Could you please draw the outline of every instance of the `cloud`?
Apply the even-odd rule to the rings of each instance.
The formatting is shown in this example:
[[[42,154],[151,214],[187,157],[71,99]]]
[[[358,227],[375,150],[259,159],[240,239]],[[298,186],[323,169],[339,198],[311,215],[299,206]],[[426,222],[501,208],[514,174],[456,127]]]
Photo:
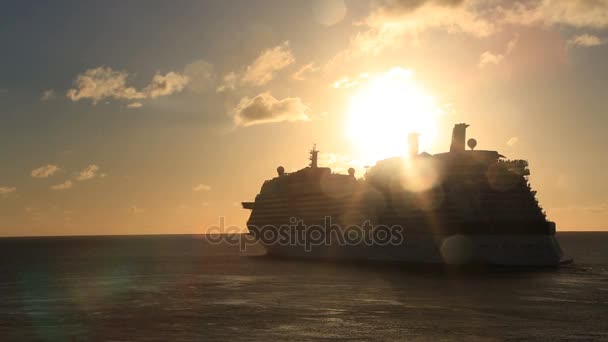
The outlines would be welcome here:
[[[0,94],[3,94],[8,93],[8,89],[6,88],[0,88]]]
[[[511,137],[507,142],[506,144],[511,147],[512,147],[519,143],[519,138],[517,137]]]
[[[352,43],[364,51],[377,53],[389,45],[393,45],[406,36],[414,37],[430,29],[442,29],[451,33],[464,33],[479,37],[486,37],[496,31],[494,23],[476,11],[476,5],[475,1],[442,0],[428,1],[417,0],[419,1],[385,1],[364,20],[361,26],[368,27],[367,31],[361,32],[353,38]]]
[[[189,80],[187,87],[190,90],[196,92],[203,92],[211,88],[215,80],[215,73],[214,68],[212,64],[206,61],[201,59],[193,62],[185,66],[183,73]]]
[[[243,97],[233,111],[233,117],[236,124],[242,126],[248,126],[256,124],[286,121],[306,121],[310,120],[309,114],[310,108],[299,98],[287,98],[280,100],[276,99],[270,93],[266,92],[258,95],[253,98]]]
[[[519,41],[519,36],[517,33],[514,38],[509,41],[507,45],[505,54],[509,54],[513,52],[514,49],[517,45]]]
[[[477,1],[473,0],[464,1],[452,0],[412,0],[408,1],[390,0],[376,1],[369,14],[362,20],[355,24],[360,28],[350,39],[349,46],[335,55],[323,67],[325,72],[344,69],[348,62],[364,57],[378,55],[388,48],[401,47],[405,42],[416,46],[419,42],[419,36],[426,31],[440,29],[452,33],[463,33],[478,37],[487,37],[496,31],[496,24],[476,11]]]
[[[223,79],[222,83],[218,86],[216,90],[217,92],[221,92],[229,90],[234,90],[238,81],[239,76],[234,72],[230,72],[224,76]]]
[[[100,100],[110,97],[117,99],[138,99],[145,98],[145,94],[136,90],[135,88],[126,86],[126,82],[128,74],[122,71],[116,71],[108,67],[99,67],[87,70],[82,74],[78,75],[74,82],[75,88],[69,89],[66,96],[73,101],[77,101],[83,99],[91,99],[95,105]]]
[[[53,89],[44,90],[40,98],[41,101],[48,101],[56,98],[56,95],[54,90]]]
[[[500,54],[495,54],[489,51],[486,51],[480,55],[480,59],[478,65],[481,69],[482,68],[488,65],[497,65],[501,63],[504,57],[504,55]]]
[[[157,73],[154,76],[150,84],[140,91],[133,87],[125,85],[128,77],[127,72],[121,71],[116,71],[111,68],[102,66],[95,68],[86,70],[85,72],[77,76],[74,82],[74,88],[69,89],[66,96],[73,101],[78,101],[82,99],[90,99],[95,104],[104,99],[109,98],[128,100],[150,98],[154,98],[168,95],[182,91],[189,80],[188,77],[175,72],[169,72],[164,75]]]
[[[58,171],[61,169],[56,165],[51,164],[47,164],[47,165],[42,166],[31,171],[31,176],[35,178],[46,178],[53,175]]]
[[[246,69],[242,78],[243,83],[245,83],[259,86],[267,83],[274,78],[274,73],[286,67],[295,62],[295,59],[289,47],[289,42],[286,41],[282,44],[275,47],[264,50]]]
[[[247,85],[260,86],[265,84],[272,80],[277,72],[294,63],[295,59],[289,47],[289,42],[286,41],[280,45],[263,50],[260,54],[241,74],[233,71],[228,73],[224,76],[221,84],[216,89],[217,93],[229,90],[234,90],[238,84]]]
[[[2,186],[4,187],[0,187],[0,195],[1,195],[5,196],[9,194],[17,192],[16,191],[16,187],[12,187]]]
[[[450,32],[460,32],[479,37],[485,37],[498,31],[505,25],[542,26],[569,26],[573,28],[586,28],[603,29],[608,27],[608,1],[602,0],[535,0],[531,1],[483,0],[385,0],[380,2],[365,21],[370,27],[375,27],[374,23],[387,22],[391,25],[409,32],[421,32],[429,29],[440,28]]]
[[[351,79],[347,76],[346,76],[337,80],[332,83],[333,88],[340,89],[346,89],[354,87],[358,85],[360,83],[356,80]]]
[[[370,74],[365,72],[353,77],[345,76],[344,76],[335,81],[331,84],[332,87],[338,89],[346,89],[350,88],[355,87],[369,79],[370,75],[368,75]]]
[[[189,81],[189,77],[173,72],[169,72],[164,75],[158,73],[154,75],[152,81],[149,85],[145,87],[143,91],[147,98],[155,98],[157,97],[171,95],[171,94],[181,92]]]
[[[567,27],[577,29],[593,29],[598,30],[608,28],[608,0],[542,0],[520,1],[494,0],[378,0],[373,3],[371,11],[365,18],[355,24],[360,29],[350,37],[349,46],[338,53],[325,64],[324,70],[329,71],[343,68],[346,62],[366,56],[374,56],[389,48],[399,47],[408,43],[414,45],[419,43],[423,33],[440,30],[449,33],[459,33],[478,38],[485,38],[514,27],[547,27],[556,28]],[[490,63],[500,60],[506,53],[494,53],[487,51],[496,58],[486,60]],[[596,44],[597,40],[586,40],[592,44]]]
[[[74,185],[73,184],[71,180],[66,180],[65,182],[51,186],[50,188],[53,190],[65,190],[70,188]]]
[[[516,35],[513,39],[509,41],[506,48],[504,53],[500,54],[501,53],[495,53],[488,51],[483,52],[480,56],[478,65],[481,69],[489,65],[497,65],[501,63],[507,55],[511,54],[517,44],[519,40],[519,35]]]
[[[584,28],[603,29],[608,28],[608,1],[598,0],[584,0],[579,1],[569,0],[545,0],[525,3],[519,2],[514,2],[509,6],[499,8],[504,23],[524,25],[563,26],[569,26],[573,28]]]
[[[313,63],[309,63],[307,64],[302,66],[302,67],[292,74],[292,79],[300,81],[306,80],[310,74],[311,74],[319,70],[319,68]]]
[[[192,190],[195,191],[210,191],[211,189],[212,188],[208,185],[203,184],[199,184],[195,186],[194,186]]]
[[[606,42],[602,40],[602,39],[594,35],[587,34],[583,34],[575,37],[569,40],[568,39],[568,44],[573,45],[585,47],[590,47],[602,45]]]
[[[138,102],[135,102],[127,104],[126,108],[140,108],[144,105],[142,103]]]
[[[99,170],[98,166],[94,164],[90,164],[84,169],[80,172],[76,178],[78,181],[82,181],[92,179],[96,177]]]

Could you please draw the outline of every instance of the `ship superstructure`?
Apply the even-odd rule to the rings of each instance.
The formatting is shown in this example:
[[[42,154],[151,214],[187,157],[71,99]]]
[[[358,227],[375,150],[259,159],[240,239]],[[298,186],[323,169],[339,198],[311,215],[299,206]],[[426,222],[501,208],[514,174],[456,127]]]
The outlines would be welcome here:
[[[555,236],[555,224],[547,219],[528,181],[528,163],[523,160],[508,160],[496,151],[475,150],[476,142],[473,138],[466,142],[466,124],[457,124],[454,128],[449,152],[432,155],[425,152],[418,153],[418,135],[410,134],[408,155],[379,161],[358,180],[352,167],[347,174],[333,173],[330,168],[318,166],[318,152],[315,147],[310,152],[310,166],[288,174],[282,166],[277,168],[277,176],[265,182],[254,202],[243,202],[243,207],[252,211],[247,224],[251,234],[263,244],[269,254],[280,256],[347,259],[363,259],[442,263],[482,263],[512,265],[558,265],[563,255]],[[471,149],[466,150],[465,141]]]

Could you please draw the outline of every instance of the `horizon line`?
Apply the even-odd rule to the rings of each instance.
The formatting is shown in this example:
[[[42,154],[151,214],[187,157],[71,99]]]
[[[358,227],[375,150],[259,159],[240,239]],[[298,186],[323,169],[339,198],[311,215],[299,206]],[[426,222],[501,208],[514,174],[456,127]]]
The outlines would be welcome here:
[[[0,236],[0,239],[11,238],[64,238],[95,237],[141,237],[164,236],[199,236],[212,235],[209,233],[202,233],[156,233],[134,234],[93,234],[67,235],[12,235]],[[604,230],[560,230],[556,231],[556,234],[563,233],[608,233],[608,228]],[[222,233],[218,235],[227,235],[248,234],[243,232],[241,233],[236,233],[228,234]]]

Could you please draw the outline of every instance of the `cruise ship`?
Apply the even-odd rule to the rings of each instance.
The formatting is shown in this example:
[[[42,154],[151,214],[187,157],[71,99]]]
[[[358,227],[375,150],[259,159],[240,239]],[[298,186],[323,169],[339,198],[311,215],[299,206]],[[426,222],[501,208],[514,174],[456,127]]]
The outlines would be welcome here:
[[[354,169],[350,168],[347,174],[334,173],[330,168],[318,166],[318,152],[315,147],[310,152],[310,164],[305,168],[288,173],[279,165],[276,177],[265,181],[254,201],[242,203],[243,207],[252,211],[248,221],[249,236],[263,245],[269,255],[280,257],[363,260],[383,260],[412,263],[485,264],[517,266],[555,266],[565,262],[557,239],[555,223],[548,220],[530,185],[528,163],[524,160],[510,160],[496,151],[475,149],[477,143],[475,139],[466,140],[467,123],[454,125],[449,152],[434,154],[419,151],[417,134],[409,134],[408,149],[402,156],[381,160],[367,170],[363,177],[357,178]]]

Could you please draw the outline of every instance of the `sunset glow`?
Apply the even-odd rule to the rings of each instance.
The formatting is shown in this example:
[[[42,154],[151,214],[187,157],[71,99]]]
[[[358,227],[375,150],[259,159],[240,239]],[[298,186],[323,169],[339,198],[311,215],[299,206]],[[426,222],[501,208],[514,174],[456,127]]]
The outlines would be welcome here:
[[[470,123],[467,137],[478,141],[477,150],[494,150],[510,159],[528,159],[531,170],[530,179],[548,216],[562,229],[605,230],[608,221],[607,136],[608,28],[608,0],[507,1],[465,0],[460,1],[330,0],[298,1],[184,1],[178,2],[116,2],[109,6],[80,2],[38,3],[8,0],[0,12],[2,50],[0,76],[0,236],[174,233],[202,233],[221,218],[244,229],[249,214],[237,204],[258,194],[260,183],[275,176],[279,164],[289,174],[308,164],[308,152],[314,143],[320,151],[319,165],[343,174],[354,167],[358,179],[379,160],[407,154],[409,133],[419,133],[419,151],[434,155],[449,150],[453,124]]]

